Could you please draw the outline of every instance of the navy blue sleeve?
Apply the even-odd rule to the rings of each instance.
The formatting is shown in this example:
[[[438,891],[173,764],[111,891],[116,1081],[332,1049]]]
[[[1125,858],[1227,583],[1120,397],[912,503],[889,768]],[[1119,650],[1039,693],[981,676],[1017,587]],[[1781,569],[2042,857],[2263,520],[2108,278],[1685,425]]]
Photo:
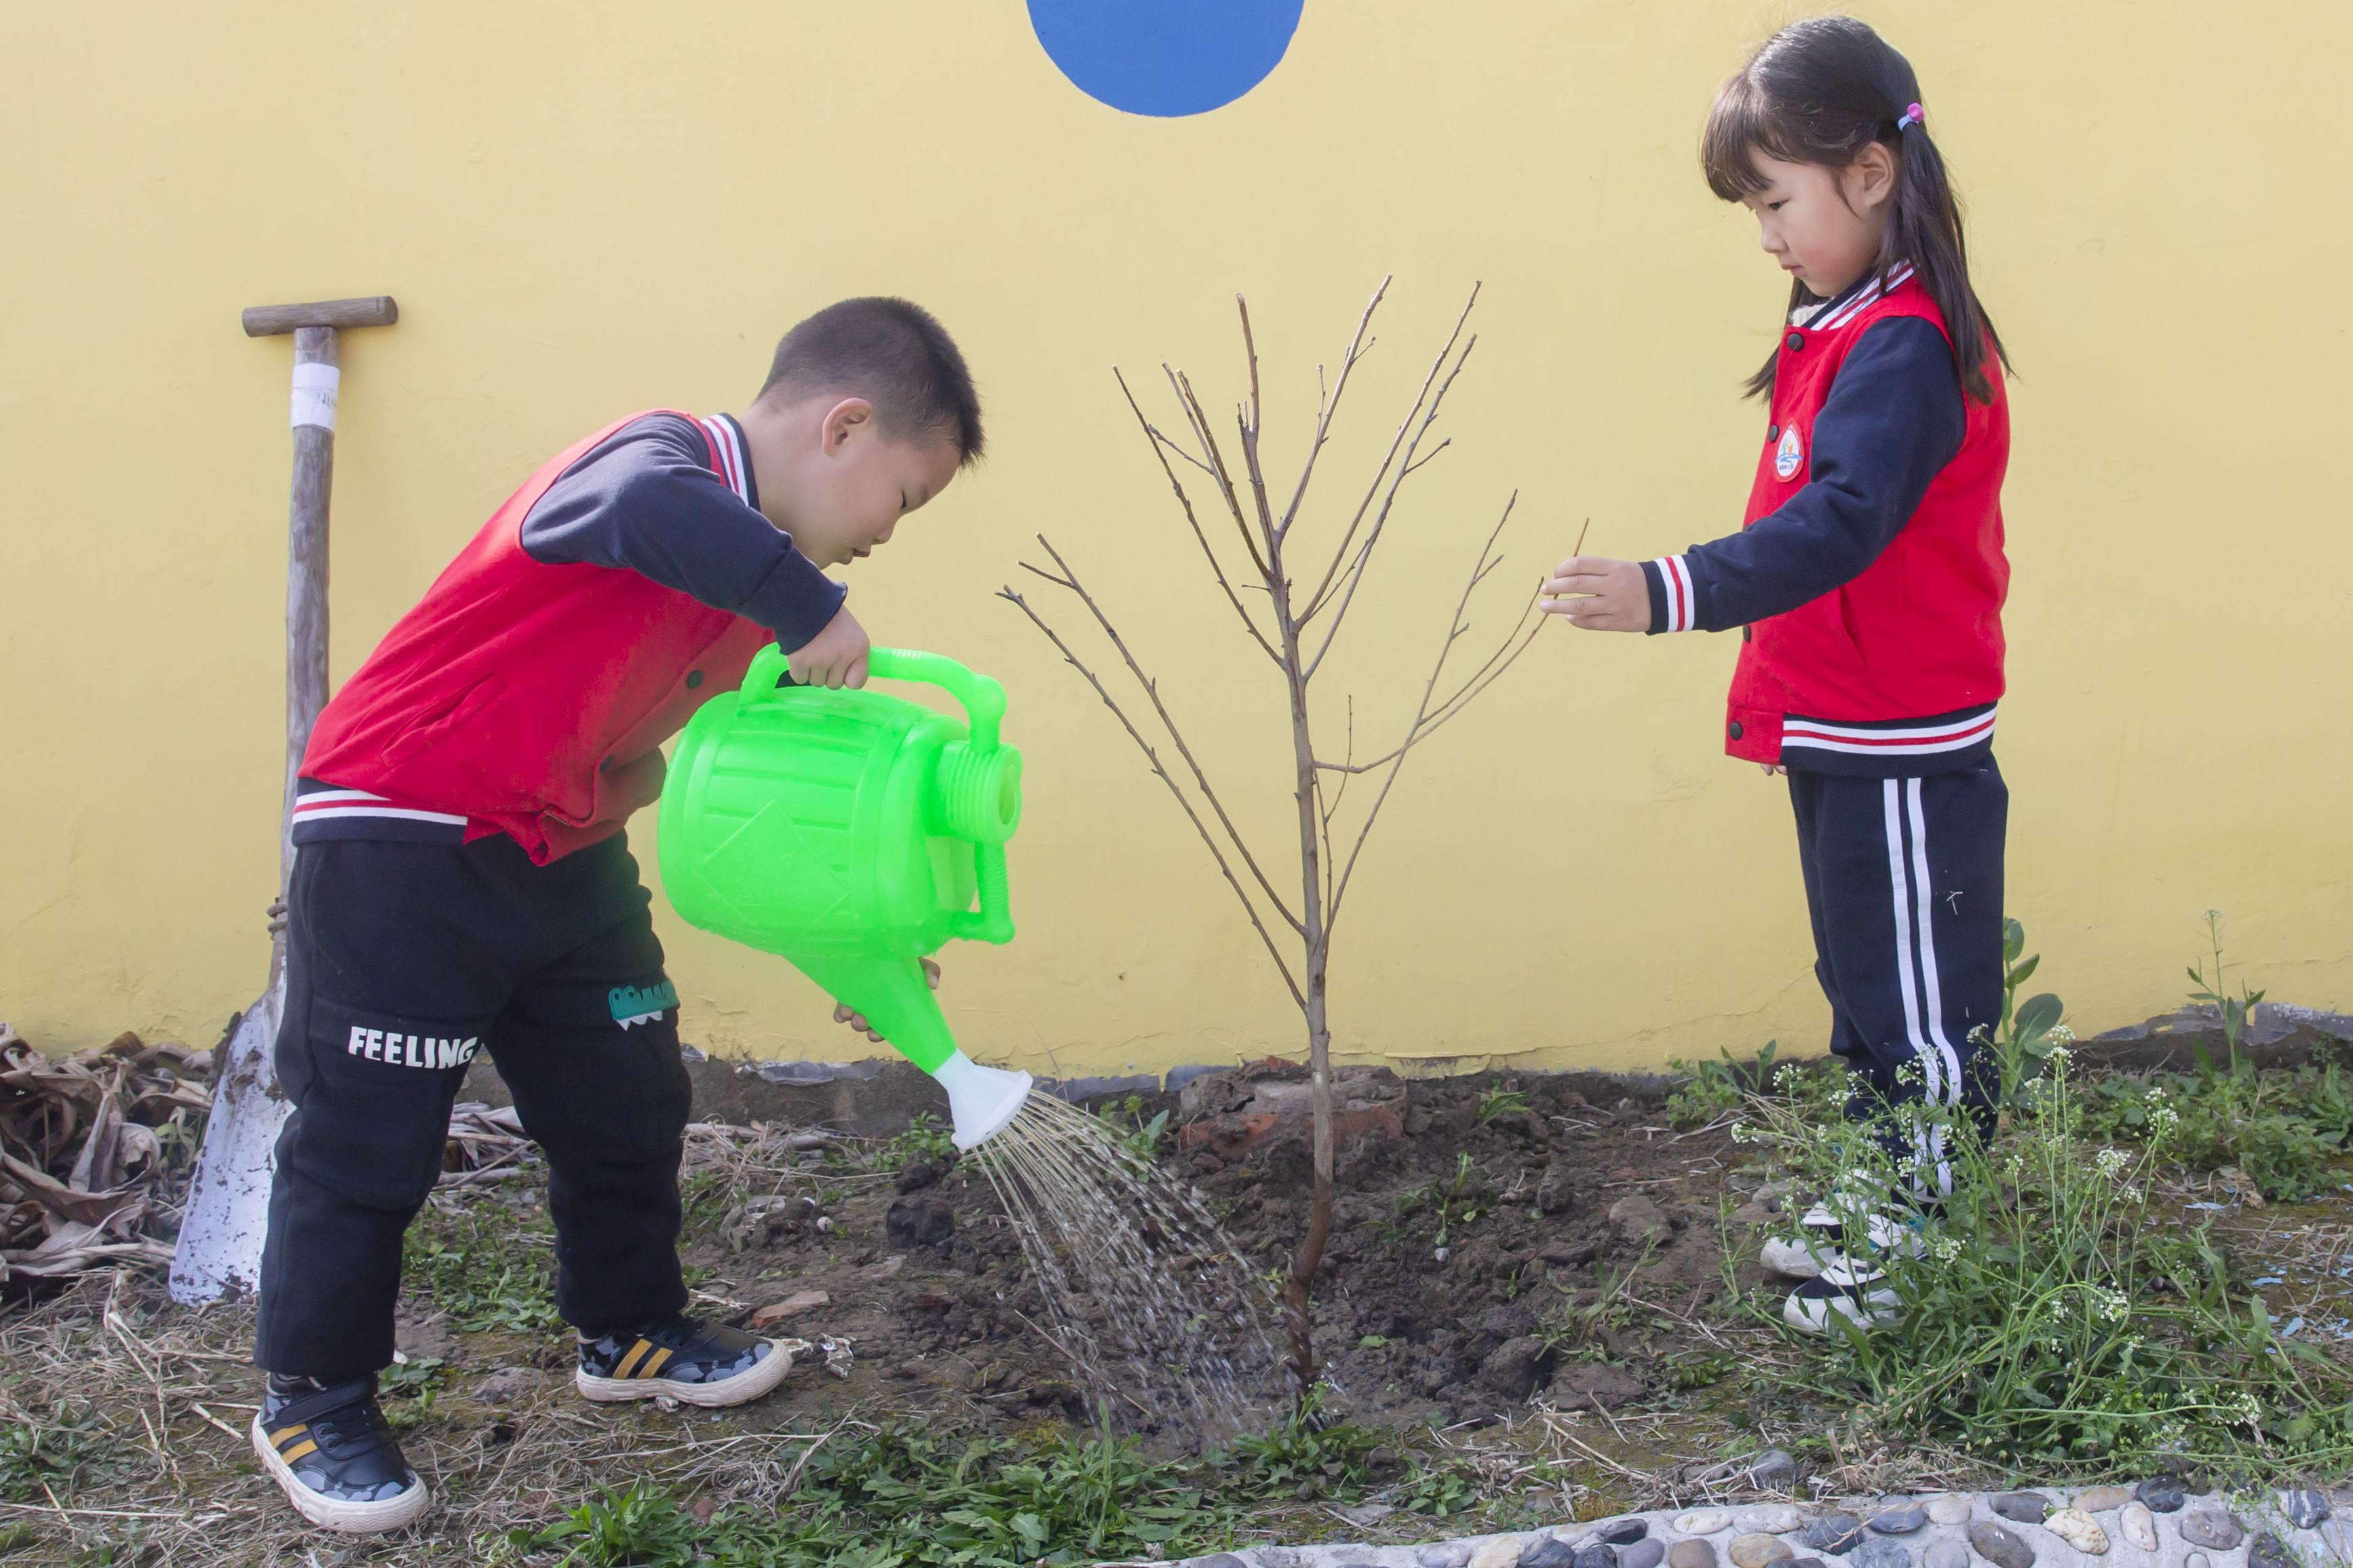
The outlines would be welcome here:
[[[791,539],[744,501],[709,466],[705,436],[693,420],[658,413],[627,424],[575,463],[536,501],[522,524],[521,543],[531,558],[547,563],[584,563],[630,570],[704,603],[771,627],[788,653],[812,639],[839,611],[847,592],[794,548]]]
[[[1652,603],[1651,630],[1727,629],[1788,612],[1855,579],[1876,560],[1913,515],[1936,475],[1958,454],[1966,431],[1966,411],[1955,362],[1942,331],[1924,319],[1899,316],[1872,324],[1849,353],[1813,425],[1809,482],[1778,509],[1739,532],[1644,566]]]

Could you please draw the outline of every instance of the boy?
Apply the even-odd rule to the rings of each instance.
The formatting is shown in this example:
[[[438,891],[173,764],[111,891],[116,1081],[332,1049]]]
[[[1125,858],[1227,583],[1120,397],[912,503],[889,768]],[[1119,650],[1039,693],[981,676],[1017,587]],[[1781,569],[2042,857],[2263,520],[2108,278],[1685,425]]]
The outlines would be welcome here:
[[[831,305],[785,335],[761,393],[741,419],[654,411],[619,421],[561,453],[510,499],[329,703],[308,746],[295,811],[286,1005],[277,1069],[295,1110],[279,1142],[254,1360],[271,1375],[251,1436],[265,1466],[307,1520],[347,1533],[400,1529],[430,1500],[386,1429],[375,1400],[375,1373],[390,1361],[403,1234],[437,1180],[448,1115],[469,1061],[487,1048],[547,1160],[558,1268],[556,1309],[579,1332],[578,1389],[595,1401],[668,1396],[711,1407],[757,1398],[783,1379],[789,1359],[766,1340],[691,1321],[674,1246],[681,1217],[676,1179],[690,1091],[678,1048],[676,1000],[622,823],[660,793],[660,750],[704,700],[737,686],[754,651],[773,639],[800,682],[862,686],[870,641],[824,569],[867,556],[983,450],[977,398],[961,353],[934,317],[905,300],[871,297]]]

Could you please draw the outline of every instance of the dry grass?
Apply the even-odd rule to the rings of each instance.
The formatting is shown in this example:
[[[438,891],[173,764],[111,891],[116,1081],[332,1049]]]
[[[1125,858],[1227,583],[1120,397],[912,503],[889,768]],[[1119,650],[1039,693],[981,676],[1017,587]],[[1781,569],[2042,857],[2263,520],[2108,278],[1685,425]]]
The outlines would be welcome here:
[[[0,1428],[23,1426],[69,1438],[95,1415],[105,1435],[100,1457],[72,1478],[26,1478],[30,1499],[0,1504],[0,1556],[13,1563],[132,1563],[226,1568],[229,1565],[374,1562],[480,1563],[503,1557],[508,1531],[548,1524],[600,1488],[650,1478],[680,1496],[770,1506],[788,1490],[803,1458],[828,1433],[755,1430],[735,1413],[668,1413],[642,1405],[615,1410],[583,1405],[560,1377],[498,1409],[475,1409],[454,1394],[401,1437],[406,1457],[435,1491],[438,1504],[419,1528],[395,1537],[345,1541],[306,1527],[259,1469],[247,1438],[260,1381],[249,1363],[251,1310],[229,1305],[194,1312],[171,1304],[154,1283],[121,1275],[91,1279],[0,1326]]]

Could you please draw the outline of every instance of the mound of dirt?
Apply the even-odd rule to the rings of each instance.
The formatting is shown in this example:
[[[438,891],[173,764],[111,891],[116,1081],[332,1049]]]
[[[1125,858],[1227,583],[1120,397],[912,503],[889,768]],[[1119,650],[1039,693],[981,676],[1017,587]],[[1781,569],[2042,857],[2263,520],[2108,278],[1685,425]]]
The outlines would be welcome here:
[[[1381,1069],[1342,1076],[1335,1090],[1346,1136],[1337,1151],[1335,1229],[1316,1285],[1318,1355],[1339,1389],[1335,1403],[1360,1416],[1416,1424],[1490,1420],[1550,1389],[1555,1402],[1614,1407],[1641,1395],[1671,1347],[1627,1326],[1634,1300],[1688,1318],[1723,1287],[1717,1201],[1734,1147],[1722,1131],[1677,1134],[1667,1128],[1656,1103],[1600,1075],[1476,1077],[1406,1082]],[[849,1377],[796,1380],[776,1400],[777,1421],[813,1420],[860,1394],[945,1401],[1005,1415],[1082,1417],[1088,1398],[1043,1335],[1047,1310],[987,1182],[966,1163],[920,1154],[894,1169],[846,1176],[812,1151],[805,1175],[691,1226],[687,1258],[703,1271],[702,1307],[773,1332],[849,1342]],[[1166,1110],[1176,1127],[1161,1155],[1195,1181],[1252,1268],[1282,1270],[1306,1224],[1313,1181],[1303,1067],[1272,1061],[1195,1080],[1178,1095],[1121,1096],[1113,1115],[1142,1123]]]

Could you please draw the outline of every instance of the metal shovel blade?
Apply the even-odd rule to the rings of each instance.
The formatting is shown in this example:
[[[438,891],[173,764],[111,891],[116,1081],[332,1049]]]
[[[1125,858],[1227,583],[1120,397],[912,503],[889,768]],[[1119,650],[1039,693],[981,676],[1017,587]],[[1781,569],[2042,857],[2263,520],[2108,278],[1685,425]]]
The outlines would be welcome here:
[[[291,1110],[275,1078],[273,1052],[285,1002],[283,976],[274,989],[245,1013],[224,1047],[214,1099],[169,1277],[169,1293],[175,1301],[191,1305],[258,1295],[277,1138]]]

